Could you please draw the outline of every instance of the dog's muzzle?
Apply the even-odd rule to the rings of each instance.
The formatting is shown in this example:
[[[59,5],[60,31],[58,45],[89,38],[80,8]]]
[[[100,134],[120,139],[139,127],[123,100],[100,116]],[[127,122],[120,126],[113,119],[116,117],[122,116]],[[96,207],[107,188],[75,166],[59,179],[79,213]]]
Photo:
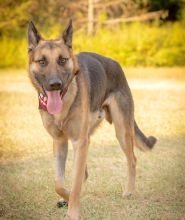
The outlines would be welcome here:
[[[48,83],[49,85],[49,89],[52,90],[62,90],[63,85],[61,84],[63,84],[61,80],[59,79],[51,79],[51,81],[50,79]]]

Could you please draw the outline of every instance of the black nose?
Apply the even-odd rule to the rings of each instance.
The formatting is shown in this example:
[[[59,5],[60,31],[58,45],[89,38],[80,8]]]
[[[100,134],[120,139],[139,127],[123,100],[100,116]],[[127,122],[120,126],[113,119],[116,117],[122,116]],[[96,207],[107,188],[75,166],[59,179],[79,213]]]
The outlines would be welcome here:
[[[62,81],[59,79],[53,79],[49,80],[49,85],[51,90],[61,90],[62,88]]]

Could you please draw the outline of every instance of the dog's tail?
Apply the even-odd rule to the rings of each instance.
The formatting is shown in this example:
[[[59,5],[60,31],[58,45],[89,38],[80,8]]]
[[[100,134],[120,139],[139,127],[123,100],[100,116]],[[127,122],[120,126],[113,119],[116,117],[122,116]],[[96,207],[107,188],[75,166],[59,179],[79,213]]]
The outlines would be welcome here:
[[[144,134],[139,128],[136,122],[134,121],[135,138],[135,143],[136,147],[143,151],[151,150],[154,146],[157,141],[157,139],[156,138],[152,136],[146,137]]]

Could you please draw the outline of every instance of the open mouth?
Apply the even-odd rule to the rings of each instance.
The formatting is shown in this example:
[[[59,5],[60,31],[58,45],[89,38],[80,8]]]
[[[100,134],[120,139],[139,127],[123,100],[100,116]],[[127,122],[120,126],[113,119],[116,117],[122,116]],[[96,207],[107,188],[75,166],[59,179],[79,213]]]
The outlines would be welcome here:
[[[51,114],[57,114],[61,112],[63,107],[63,102],[62,97],[63,91],[59,90],[55,90],[49,91],[45,90],[47,97],[47,111]]]

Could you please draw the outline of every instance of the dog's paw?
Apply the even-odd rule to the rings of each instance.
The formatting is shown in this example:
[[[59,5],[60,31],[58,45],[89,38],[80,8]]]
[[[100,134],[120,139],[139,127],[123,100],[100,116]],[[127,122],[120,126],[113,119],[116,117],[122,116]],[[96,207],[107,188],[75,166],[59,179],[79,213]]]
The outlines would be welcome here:
[[[124,192],[122,196],[123,196],[124,199],[126,199],[130,198],[133,194],[132,192]]]
[[[68,202],[66,202],[62,197],[57,203],[57,207],[60,208],[62,208],[65,207],[63,208],[68,207]]]

